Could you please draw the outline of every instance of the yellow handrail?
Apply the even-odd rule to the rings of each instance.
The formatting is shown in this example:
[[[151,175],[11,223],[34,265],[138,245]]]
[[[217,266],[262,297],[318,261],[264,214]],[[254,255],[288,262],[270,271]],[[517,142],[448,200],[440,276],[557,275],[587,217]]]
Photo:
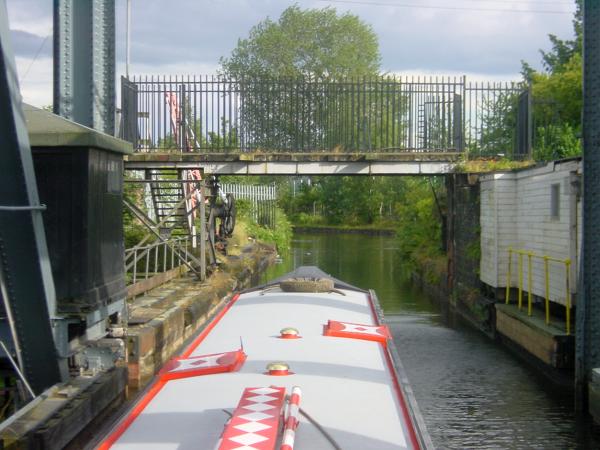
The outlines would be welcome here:
[[[522,250],[515,250],[510,247],[508,249],[508,264],[505,303],[509,305],[510,301],[511,278],[512,272],[512,257],[513,253],[517,255],[518,285],[518,299],[517,301],[519,310],[522,310],[522,294],[524,285],[523,262],[523,256],[527,256],[528,260],[528,278],[527,283],[528,299],[528,316],[532,315],[533,286],[532,279],[532,263],[533,258],[538,258],[544,260],[545,294],[545,318],[546,324],[550,324],[550,281],[549,262],[555,262],[565,264],[565,271],[566,331],[567,335],[570,335],[571,329],[571,305],[572,301],[570,289],[570,274],[571,260],[555,258],[547,255],[537,255],[530,251]]]

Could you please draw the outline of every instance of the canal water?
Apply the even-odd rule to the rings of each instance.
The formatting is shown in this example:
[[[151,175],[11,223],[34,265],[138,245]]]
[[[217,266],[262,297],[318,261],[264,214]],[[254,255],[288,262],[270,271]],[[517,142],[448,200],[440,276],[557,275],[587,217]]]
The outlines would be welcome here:
[[[498,344],[468,326],[447,308],[429,299],[411,285],[399,259],[397,241],[392,237],[345,234],[295,234],[290,251],[282,256],[282,262],[268,270],[263,281],[286,273],[301,265],[316,265],[329,274],[363,288],[375,288],[392,331],[402,361],[435,446],[440,449],[600,449],[600,437],[592,435],[583,421],[574,417],[571,397],[546,384],[539,375]]]

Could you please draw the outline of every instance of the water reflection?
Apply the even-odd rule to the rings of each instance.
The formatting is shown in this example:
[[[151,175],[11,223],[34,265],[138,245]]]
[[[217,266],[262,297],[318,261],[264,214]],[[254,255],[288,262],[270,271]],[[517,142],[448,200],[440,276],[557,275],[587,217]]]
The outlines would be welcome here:
[[[600,438],[590,435],[587,426],[572,414],[572,399],[568,396],[562,396],[509,353],[480,333],[469,328],[447,306],[441,307],[413,288],[402,270],[394,238],[382,236],[303,234],[296,236],[289,254],[283,256],[283,263],[272,267],[263,278],[263,282],[281,275],[301,265],[315,265],[333,276],[363,288],[375,288],[391,327],[399,352],[433,440],[439,449],[585,449],[600,448]]]

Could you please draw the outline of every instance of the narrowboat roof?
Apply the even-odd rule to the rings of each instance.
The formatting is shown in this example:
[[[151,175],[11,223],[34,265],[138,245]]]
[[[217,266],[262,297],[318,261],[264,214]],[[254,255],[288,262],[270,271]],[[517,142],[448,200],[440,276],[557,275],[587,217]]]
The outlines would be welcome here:
[[[228,447],[219,446],[219,439],[232,414],[235,421],[241,395],[248,389],[271,389],[284,388],[289,395],[294,385],[302,389],[300,424],[296,432],[295,450],[328,450],[335,448],[332,443],[345,450],[383,450],[423,448],[420,432],[415,427],[411,409],[403,393],[403,388],[386,344],[375,340],[326,335],[327,328],[333,323],[349,324],[365,335],[378,333],[381,326],[376,301],[368,292],[336,280],[336,292],[282,292],[275,281],[266,285],[269,289],[256,289],[242,293],[225,308],[183,353],[186,362],[212,355],[243,350],[246,359],[231,372],[172,379],[158,378],[148,392],[114,430],[99,448],[132,449],[201,449],[225,448],[250,450],[275,447],[262,446],[264,424],[253,422],[245,437]],[[271,376],[267,371],[266,366],[274,361],[287,363],[290,367],[287,376]],[[313,267],[306,267],[278,279],[294,277],[320,277],[324,273]],[[295,327],[299,332],[299,339],[283,339],[279,331],[286,327]],[[253,412],[251,417],[265,416]]]

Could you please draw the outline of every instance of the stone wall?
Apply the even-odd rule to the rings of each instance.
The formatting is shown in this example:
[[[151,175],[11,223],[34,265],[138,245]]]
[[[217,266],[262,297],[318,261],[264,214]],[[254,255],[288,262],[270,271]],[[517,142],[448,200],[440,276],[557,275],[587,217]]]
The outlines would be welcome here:
[[[446,177],[446,183],[448,202],[447,222],[448,234],[447,248],[448,252],[448,284],[452,297],[452,302],[462,315],[483,331],[487,333],[493,333],[494,327],[494,310],[492,306],[493,302],[485,298],[480,291],[481,283],[479,279],[480,253],[480,187],[477,175],[469,174],[454,174]]]

